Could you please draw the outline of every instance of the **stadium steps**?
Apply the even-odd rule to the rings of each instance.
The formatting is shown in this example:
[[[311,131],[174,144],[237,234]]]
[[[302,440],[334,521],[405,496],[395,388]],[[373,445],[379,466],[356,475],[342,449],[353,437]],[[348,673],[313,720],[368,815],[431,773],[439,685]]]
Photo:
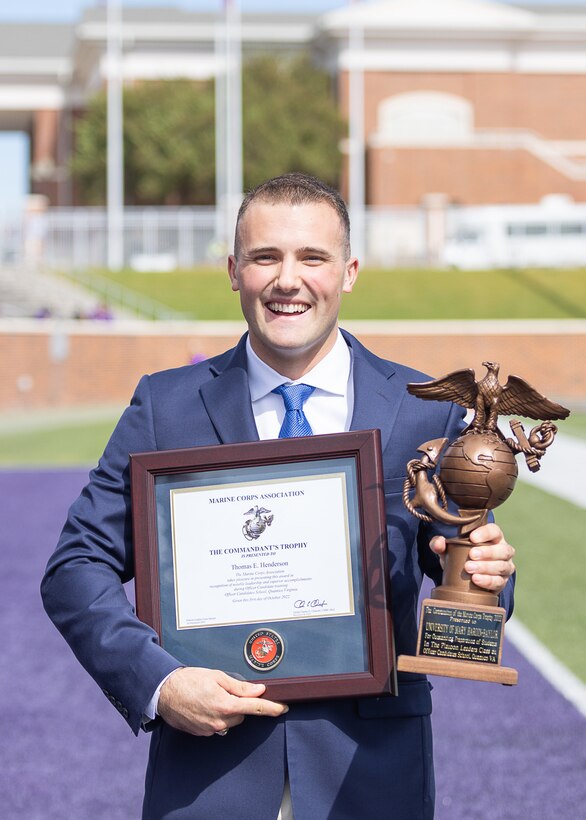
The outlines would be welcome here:
[[[96,317],[101,308],[100,297],[79,285],[47,271],[23,267],[0,267],[0,318],[33,317],[50,316],[64,318]],[[128,318],[128,313],[117,308],[107,311],[119,318]]]

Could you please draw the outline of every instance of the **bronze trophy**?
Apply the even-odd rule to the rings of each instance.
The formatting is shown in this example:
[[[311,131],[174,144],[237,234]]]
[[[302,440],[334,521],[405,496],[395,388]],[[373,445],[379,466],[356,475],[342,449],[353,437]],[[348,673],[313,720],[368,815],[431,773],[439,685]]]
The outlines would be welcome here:
[[[504,386],[498,382],[499,364],[484,361],[488,373],[477,383],[473,369],[462,369],[430,382],[408,384],[408,392],[424,400],[452,401],[475,411],[472,422],[450,446],[446,438],[426,442],[419,447],[422,457],[408,462],[403,494],[404,504],[414,516],[429,523],[433,520],[458,526],[458,536],[448,540],[442,582],[422,604],[416,656],[401,655],[398,659],[398,670],[512,684],[517,684],[517,670],[500,666],[506,612],[498,603],[498,596],[475,585],[464,567],[471,545],[469,532],[487,521],[489,511],[503,503],[512,493],[517,477],[516,455],[522,452],[531,471],[539,471],[541,458],[554,439],[557,429],[551,420],[567,418],[569,410],[543,396],[522,379],[512,374]],[[516,414],[542,421],[527,436],[520,421],[512,420],[510,426],[515,438],[506,438],[497,426],[498,414]],[[448,511],[448,497],[458,506],[458,514]],[[429,476],[442,459],[438,475]]]

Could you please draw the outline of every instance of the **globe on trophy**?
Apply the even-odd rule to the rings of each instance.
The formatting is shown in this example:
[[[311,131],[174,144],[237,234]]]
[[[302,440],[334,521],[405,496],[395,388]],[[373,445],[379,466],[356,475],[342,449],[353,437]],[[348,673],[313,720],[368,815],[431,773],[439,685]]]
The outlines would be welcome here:
[[[472,369],[457,370],[437,380],[407,385],[408,392],[424,400],[452,401],[475,411],[472,421],[459,437],[450,443],[444,438],[426,442],[417,449],[423,456],[408,462],[402,500],[413,515],[426,522],[436,521],[458,527],[458,536],[447,540],[442,583],[422,602],[416,656],[401,655],[398,659],[398,670],[504,683],[508,685],[517,684],[518,674],[515,669],[501,666],[501,660],[506,612],[498,603],[497,595],[476,585],[464,568],[471,546],[468,533],[487,522],[489,512],[506,501],[513,491],[518,473],[516,455],[523,454],[531,472],[539,471],[542,456],[555,438],[557,429],[552,420],[565,419],[570,411],[543,396],[521,378],[511,375],[505,385],[498,383],[499,363],[483,362],[488,373],[478,382]],[[527,434],[520,420],[509,421],[514,438],[506,438],[496,425],[500,414],[521,416],[542,421]],[[448,500],[452,501],[456,509],[449,509]]]

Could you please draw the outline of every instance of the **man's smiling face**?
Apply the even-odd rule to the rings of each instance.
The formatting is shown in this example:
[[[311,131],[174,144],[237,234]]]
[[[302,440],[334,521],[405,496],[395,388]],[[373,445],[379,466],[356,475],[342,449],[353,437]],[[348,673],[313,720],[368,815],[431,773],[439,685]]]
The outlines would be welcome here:
[[[242,311],[248,324],[251,344],[256,354],[274,369],[291,379],[299,378],[321,360],[333,347],[337,332],[337,321],[342,293],[351,291],[357,276],[357,259],[345,258],[343,232],[339,216],[333,208],[325,202],[294,205],[282,202],[272,203],[258,199],[251,203],[241,219],[239,226],[238,257],[230,256],[229,273],[233,290],[240,292]]]

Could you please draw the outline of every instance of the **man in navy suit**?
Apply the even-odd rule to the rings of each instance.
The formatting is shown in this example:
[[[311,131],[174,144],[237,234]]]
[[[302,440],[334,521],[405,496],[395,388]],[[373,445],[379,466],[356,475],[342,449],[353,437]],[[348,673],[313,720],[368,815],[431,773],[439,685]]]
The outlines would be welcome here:
[[[433,817],[433,779],[430,687],[423,675],[399,674],[399,697],[357,698],[285,705],[262,698],[265,685],[237,680],[218,670],[186,667],[160,647],[153,631],[137,619],[121,585],[133,577],[128,456],[134,452],[277,438],[285,417],[283,397],[273,390],[283,384],[306,384],[310,394],[303,407],[304,419],[316,434],[378,427],[381,431],[396,645],[399,653],[413,653],[416,641],[418,592],[424,573],[439,583],[445,542],[432,525],[422,524],[405,510],[400,497],[406,465],[423,441],[446,436],[453,439],[462,427],[462,409],[446,403],[422,402],[406,394],[405,383],[427,379],[423,374],[376,357],[337,325],[340,300],[355,284],[359,264],[350,252],[348,214],[338,194],[314,178],[294,173],[265,182],[246,197],[239,212],[234,255],[228,260],[232,289],[238,292],[249,331],[234,349],[208,361],[142,378],[83,494],[71,507],[59,544],[48,565],[42,588],[45,607],[79,659],[135,731],[153,728],[143,813],[143,818],[282,820],[366,820],[385,817],[409,820]],[[495,523],[476,529],[466,569],[477,585],[496,592],[509,614],[512,608],[513,552]]]

